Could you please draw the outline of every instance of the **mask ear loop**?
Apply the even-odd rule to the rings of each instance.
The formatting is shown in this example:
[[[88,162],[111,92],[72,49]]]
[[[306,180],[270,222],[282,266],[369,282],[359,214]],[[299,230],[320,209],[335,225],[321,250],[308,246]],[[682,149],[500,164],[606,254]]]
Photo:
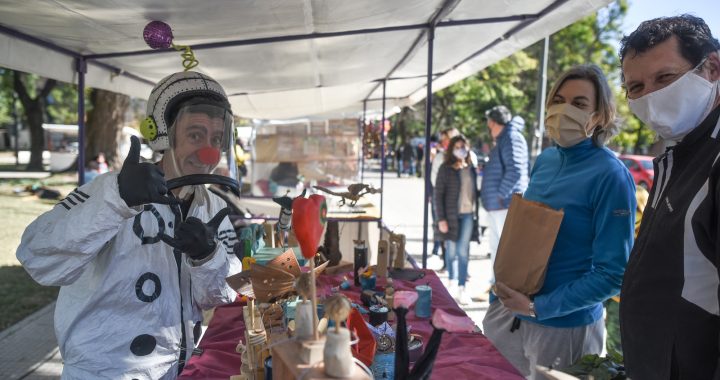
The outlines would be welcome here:
[[[708,55],[701,60],[699,64],[694,67],[690,72],[701,71],[704,67],[704,65],[707,61],[709,57]]]
[[[597,133],[602,133],[603,129],[599,122],[599,119],[596,123],[594,120],[595,116],[596,118],[599,112],[595,111],[590,113],[589,124],[592,125],[592,129],[590,130],[589,131],[586,125],[585,129],[586,135],[590,135],[587,137],[591,137],[593,136]]]

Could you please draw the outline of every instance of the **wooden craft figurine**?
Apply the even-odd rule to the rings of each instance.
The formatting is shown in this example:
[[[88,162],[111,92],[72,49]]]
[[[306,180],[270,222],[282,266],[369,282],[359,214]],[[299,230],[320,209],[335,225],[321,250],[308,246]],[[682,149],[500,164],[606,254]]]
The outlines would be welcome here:
[[[243,307],[243,315],[246,328],[244,334],[245,342],[243,356],[241,357],[243,365],[241,368],[241,375],[245,375],[247,379],[259,379],[263,378],[264,368],[263,364],[264,360],[268,355],[267,338],[266,331],[260,314],[255,306],[254,300],[250,298],[247,305]],[[241,340],[238,346],[243,345]]]
[[[377,194],[382,192],[382,189],[376,189],[371,185],[359,183],[348,185],[348,191],[338,192],[333,191],[321,186],[312,186],[316,189],[331,195],[337,196],[341,198],[338,204],[340,206],[347,204],[352,207],[356,205],[359,199],[366,194]]]
[[[312,297],[311,286],[312,277],[310,273],[302,273],[297,279],[295,283],[295,287],[298,294],[302,297],[302,301],[297,303],[295,311],[295,330],[294,335],[297,339],[304,340],[312,339],[314,335],[313,331],[313,327],[316,323],[313,311],[313,305],[310,299]]]
[[[404,234],[397,234],[390,232],[389,237],[389,244],[394,247],[389,251],[395,255],[391,255],[390,260],[392,267],[396,269],[401,269],[405,267],[406,251],[405,253],[406,238]]]
[[[384,292],[385,294],[385,301],[389,310],[388,315],[388,320],[394,320],[394,296],[395,292],[393,280],[392,278],[387,278]]]
[[[378,278],[384,278],[388,277],[389,255],[389,245],[388,241],[384,240],[380,240],[378,243],[377,258],[376,273]]]
[[[300,266],[292,249],[289,249],[269,262],[264,266],[249,261],[250,270],[245,270],[242,272],[229,277],[225,280],[242,296],[252,297],[261,303],[271,303],[279,299],[285,298],[295,294],[295,280],[301,274]],[[322,273],[326,266],[326,263],[314,269],[315,274]]]
[[[345,378],[351,376],[355,367],[350,344],[350,331],[346,328],[340,326],[341,322],[346,321],[351,309],[351,305],[348,299],[339,293],[325,300],[325,312],[328,316],[328,318],[334,321],[335,327],[327,331],[323,357],[325,374],[331,377],[340,378]]]
[[[240,375],[234,375],[230,377],[230,380],[249,380],[254,379],[254,375],[250,369],[249,364],[248,354],[247,347],[244,345],[242,339],[236,347],[236,352],[241,354],[241,362]]]

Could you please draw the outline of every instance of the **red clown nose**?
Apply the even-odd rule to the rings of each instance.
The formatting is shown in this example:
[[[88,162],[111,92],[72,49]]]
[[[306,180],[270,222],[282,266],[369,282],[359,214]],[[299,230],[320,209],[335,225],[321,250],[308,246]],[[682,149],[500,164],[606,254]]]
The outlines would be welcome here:
[[[211,147],[207,147],[199,150],[197,152],[198,159],[204,164],[209,165],[215,165],[219,162],[220,158],[220,152],[218,149]]]

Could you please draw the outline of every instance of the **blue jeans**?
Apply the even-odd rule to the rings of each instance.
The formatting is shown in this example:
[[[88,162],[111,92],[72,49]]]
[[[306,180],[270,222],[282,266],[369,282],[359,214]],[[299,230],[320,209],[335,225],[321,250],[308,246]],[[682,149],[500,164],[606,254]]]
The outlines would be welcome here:
[[[459,214],[459,231],[457,241],[446,240],[446,255],[445,262],[448,272],[450,280],[454,280],[457,276],[459,286],[464,286],[467,279],[467,275],[469,255],[469,246],[473,225],[473,217],[471,213]],[[456,276],[453,262],[457,256],[458,262],[458,273]]]

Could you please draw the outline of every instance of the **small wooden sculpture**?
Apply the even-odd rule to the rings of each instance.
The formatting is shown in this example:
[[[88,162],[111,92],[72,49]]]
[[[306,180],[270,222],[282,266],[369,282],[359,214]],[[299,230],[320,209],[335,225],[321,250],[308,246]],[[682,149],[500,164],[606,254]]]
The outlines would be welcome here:
[[[385,299],[387,306],[389,310],[388,316],[388,320],[393,320],[395,315],[393,310],[394,308],[394,295],[395,291],[393,282],[392,278],[387,278],[385,289]]]
[[[295,282],[295,288],[298,294],[302,297],[303,301],[307,300],[312,297],[311,290],[311,283],[312,279],[310,273],[306,272],[299,275]]]
[[[247,348],[243,343],[242,339],[236,347],[236,352],[241,354],[241,362],[240,375],[234,375],[230,377],[230,380],[250,380],[254,378],[254,375],[250,369],[249,364]]]
[[[348,185],[348,191],[342,192],[337,192],[333,191],[321,186],[314,186],[314,188],[325,193],[336,196],[341,197],[341,201],[337,204],[341,207],[347,203],[352,207],[356,205],[359,199],[363,196],[367,194],[377,194],[382,192],[382,189],[375,189],[372,185],[368,185],[359,183]]]
[[[388,277],[389,255],[389,245],[388,241],[384,240],[380,240],[378,243],[377,259],[377,263],[376,270],[377,277]]]
[[[325,311],[329,318],[335,322],[335,329],[327,332],[327,340],[324,349],[324,366],[326,375],[337,378],[351,377],[354,367],[354,363],[350,345],[350,331],[344,327],[340,327],[341,322],[347,320],[351,307],[349,300],[344,296],[339,294],[328,298],[325,302]]]
[[[261,378],[264,371],[263,361],[268,356],[267,337],[265,329],[260,315],[254,304],[254,300],[250,299],[247,305],[243,307],[243,315],[246,328],[244,334],[245,342],[242,360],[241,375],[245,375],[249,379]],[[242,341],[238,344],[238,349],[242,345]]]
[[[394,246],[394,249],[390,249],[392,253],[394,250],[394,257],[390,256],[390,261],[393,268],[398,269],[404,268],[405,264],[406,254],[405,250],[406,238],[404,234],[397,234],[390,232],[389,240],[389,244]]]
[[[328,316],[329,319],[335,321],[335,332],[338,332],[340,327],[340,322],[347,320],[350,311],[351,305],[348,299],[344,295],[337,294],[326,299],[324,303],[325,307],[325,312]]]
[[[300,266],[292,249],[290,249],[269,262],[265,266],[249,262],[250,270],[239,273],[229,277],[226,280],[240,295],[255,298],[258,302],[265,303],[270,303],[278,299],[290,296],[295,293],[295,280],[301,273]],[[321,274],[327,265],[323,264],[315,268],[315,274]],[[247,285],[248,281],[253,285],[250,289]]]

